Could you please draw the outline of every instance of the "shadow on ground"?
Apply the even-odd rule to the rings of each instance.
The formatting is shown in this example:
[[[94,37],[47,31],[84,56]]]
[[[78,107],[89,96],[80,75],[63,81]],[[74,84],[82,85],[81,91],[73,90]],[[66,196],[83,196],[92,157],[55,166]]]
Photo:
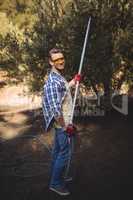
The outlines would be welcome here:
[[[15,134],[7,139],[1,137],[0,142],[0,183],[1,199],[4,200],[50,200],[67,199],[74,200],[103,199],[110,200],[115,199],[119,200],[123,197],[127,198],[131,194],[132,182],[132,170],[133,164],[132,159],[133,147],[132,149],[133,129],[132,122],[133,106],[130,102],[129,109],[129,116],[124,116],[116,112],[110,112],[107,117],[80,118],[74,119],[78,127],[78,135],[73,162],[73,173],[74,179],[72,183],[68,186],[71,192],[70,197],[61,197],[53,193],[48,190],[49,173],[50,163],[50,152],[53,137],[51,133],[45,134],[43,128],[43,119],[40,111],[26,111],[19,113],[20,120],[17,114],[10,116],[1,115],[0,118],[1,125],[0,130],[1,135],[5,132],[12,127],[12,133],[18,130],[19,134]],[[6,129],[2,129],[4,128],[6,123]]]

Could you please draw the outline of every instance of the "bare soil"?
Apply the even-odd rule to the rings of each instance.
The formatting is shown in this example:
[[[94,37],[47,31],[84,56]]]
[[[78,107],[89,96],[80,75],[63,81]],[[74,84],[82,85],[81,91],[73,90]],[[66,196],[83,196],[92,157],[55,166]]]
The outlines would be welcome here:
[[[97,117],[76,118],[75,122],[78,128],[78,136],[76,139],[75,151],[73,159],[73,182],[68,186],[71,192],[70,197],[61,197],[52,192],[49,191],[48,186],[49,176],[50,158],[51,160],[50,152],[52,144],[53,132],[45,133],[43,127],[43,119],[41,110],[22,111],[16,110],[0,114],[0,195],[2,200],[54,200],[58,199],[83,200],[93,200],[100,199],[113,200],[117,199],[118,200],[131,198],[132,190],[132,177],[133,157],[132,159],[133,147],[132,143],[133,135],[133,105],[131,101],[129,108],[129,115],[124,116],[114,111],[107,114],[107,116]]]

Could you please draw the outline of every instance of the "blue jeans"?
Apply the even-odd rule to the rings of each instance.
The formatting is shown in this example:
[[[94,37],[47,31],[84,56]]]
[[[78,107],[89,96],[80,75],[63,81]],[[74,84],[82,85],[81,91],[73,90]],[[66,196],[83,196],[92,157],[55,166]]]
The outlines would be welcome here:
[[[66,132],[61,128],[56,128],[55,131],[55,136],[53,149],[52,153],[52,157],[51,174],[50,187],[60,187],[64,186],[64,182],[63,175],[67,166],[67,165],[71,158],[72,154],[71,144],[69,139],[70,139]]]

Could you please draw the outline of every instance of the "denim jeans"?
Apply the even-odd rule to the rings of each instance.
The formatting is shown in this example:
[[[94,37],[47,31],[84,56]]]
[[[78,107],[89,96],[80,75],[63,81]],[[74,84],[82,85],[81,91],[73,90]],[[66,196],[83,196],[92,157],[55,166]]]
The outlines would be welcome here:
[[[63,177],[64,173],[69,161],[71,160],[72,154],[72,148],[69,136],[67,134],[62,128],[56,128],[55,131],[55,136],[53,148],[52,155],[51,172],[50,188],[51,187],[60,187],[64,186],[64,181]]]

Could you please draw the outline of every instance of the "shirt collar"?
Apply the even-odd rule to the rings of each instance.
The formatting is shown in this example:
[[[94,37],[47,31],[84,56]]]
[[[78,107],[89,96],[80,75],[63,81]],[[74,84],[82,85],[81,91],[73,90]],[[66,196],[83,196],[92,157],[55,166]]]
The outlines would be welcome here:
[[[51,72],[53,72],[60,75],[62,74],[60,73],[54,68],[52,68]]]
[[[66,82],[66,80],[59,71],[54,68],[52,68],[51,71],[51,73],[54,73],[58,75],[63,81],[64,82]]]

